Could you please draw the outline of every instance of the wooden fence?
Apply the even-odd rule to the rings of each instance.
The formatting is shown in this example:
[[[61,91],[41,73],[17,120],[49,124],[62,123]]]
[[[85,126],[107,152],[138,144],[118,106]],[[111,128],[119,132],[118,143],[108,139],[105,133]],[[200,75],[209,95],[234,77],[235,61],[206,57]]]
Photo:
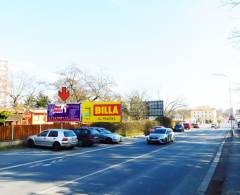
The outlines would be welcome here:
[[[28,137],[29,136],[40,133],[42,131],[48,129],[63,129],[76,128],[81,126],[80,124],[76,125],[61,123],[63,124],[50,124],[32,125],[23,125],[5,126],[0,126],[0,141],[7,141],[22,140]]]

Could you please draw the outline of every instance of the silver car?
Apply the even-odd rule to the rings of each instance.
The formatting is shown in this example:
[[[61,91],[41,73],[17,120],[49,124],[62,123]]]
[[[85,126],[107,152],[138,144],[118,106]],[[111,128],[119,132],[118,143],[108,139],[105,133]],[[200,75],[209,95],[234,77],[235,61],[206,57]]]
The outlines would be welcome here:
[[[117,143],[122,142],[122,136],[116,133],[112,133],[112,132],[104,128],[94,127],[92,128],[96,129],[99,133],[99,137],[101,142],[108,143]]]
[[[147,136],[147,139],[146,139],[149,144],[154,143],[165,143],[174,142],[175,138],[175,135],[172,129],[170,128],[154,128],[152,132]]]
[[[42,146],[53,147],[55,151],[56,150],[60,150],[63,147],[69,148],[73,148],[77,143],[78,142],[76,134],[71,130],[59,129],[48,129],[50,130],[46,130],[36,135],[30,136],[27,138],[27,142],[30,147],[38,146]]]

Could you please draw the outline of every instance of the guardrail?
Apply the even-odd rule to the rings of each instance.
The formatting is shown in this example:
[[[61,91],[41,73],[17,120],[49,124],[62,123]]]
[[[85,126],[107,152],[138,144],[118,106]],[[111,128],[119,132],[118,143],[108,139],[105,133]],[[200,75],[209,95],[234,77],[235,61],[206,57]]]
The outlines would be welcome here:
[[[80,126],[82,125],[76,124],[78,125],[74,125],[66,123],[61,123],[57,124],[50,124],[32,125],[23,125],[5,126],[0,126],[0,141],[9,141],[22,140],[28,137],[29,136],[40,133],[42,131],[48,129],[64,129],[75,128]]]

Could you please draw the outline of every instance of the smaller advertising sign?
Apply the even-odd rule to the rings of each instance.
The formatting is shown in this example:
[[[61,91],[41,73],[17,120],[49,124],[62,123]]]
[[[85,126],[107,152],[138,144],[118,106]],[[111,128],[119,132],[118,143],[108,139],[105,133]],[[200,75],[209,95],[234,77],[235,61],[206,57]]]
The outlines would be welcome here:
[[[120,122],[121,120],[121,103],[119,102],[83,102],[82,105],[82,122],[86,123],[93,122]]]
[[[48,106],[47,117],[47,121],[50,122],[79,122],[81,117],[80,116],[80,104],[71,104],[61,105],[49,104]]]

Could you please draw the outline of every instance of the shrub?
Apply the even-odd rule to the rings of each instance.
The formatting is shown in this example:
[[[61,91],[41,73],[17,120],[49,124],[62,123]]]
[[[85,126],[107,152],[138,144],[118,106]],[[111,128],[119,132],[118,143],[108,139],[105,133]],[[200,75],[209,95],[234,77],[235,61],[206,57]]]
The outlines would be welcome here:
[[[168,117],[164,116],[160,116],[162,117],[159,117],[155,120],[158,121],[160,124],[161,125],[165,127],[171,128],[172,126],[172,119]]]
[[[102,127],[103,127],[110,130],[110,131],[118,133],[124,136],[133,136],[144,135],[148,134],[149,130],[153,127],[158,125],[160,124],[156,121],[145,120],[141,121],[133,121],[117,123],[102,123],[100,122],[96,123],[92,123],[91,126]]]

